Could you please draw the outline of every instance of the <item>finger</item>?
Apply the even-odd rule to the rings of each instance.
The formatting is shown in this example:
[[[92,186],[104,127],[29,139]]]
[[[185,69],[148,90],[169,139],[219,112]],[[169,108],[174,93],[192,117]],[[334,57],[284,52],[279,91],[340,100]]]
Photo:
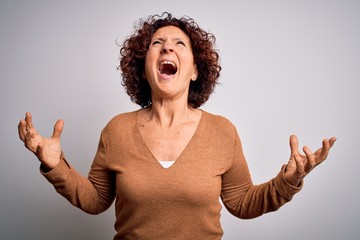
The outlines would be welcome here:
[[[324,160],[327,158],[329,151],[331,147],[330,143],[328,139],[324,139],[322,143],[322,147],[320,155],[320,157],[323,161]]]
[[[307,159],[305,169],[305,170],[308,174],[316,165],[320,163],[321,162],[317,163],[316,164],[316,160],[315,156],[308,146],[305,146],[303,149],[303,150],[305,154]]]
[[[324,139],[322,143],[322,147],[318,149],[315,153],[315,155],[320,156],[318,157],[324,158],[324,157],[326,158],[329,152],[329,151],[334,144],[337,139],[334,137],[333,137],[329,139],[330,140]]]
[[[26,126],[26,130],[29,131],[33,128],[32,117],[32,116],[30,112],[26,112],[25,118]]]
[[[64,124],[64,121],[63,120],[59,120],[55,123],[53,132],[52,137],[55,138],[60,138],[63,128]]]
[[[330,149],[332,147],[337,139],[336,137],[332,137],[332,139],[331,137],[329,141],[330,145]]]
[[[26,129],[26,124],[25,120],[20,120],[19,124],[18,125],[18,131],[19,137],[24,143],[25,139]]]
[[[291,153],[291,157],[297,155],[298,155],[298,139],[296,135],[291,135],[290,138],[290,145]]]

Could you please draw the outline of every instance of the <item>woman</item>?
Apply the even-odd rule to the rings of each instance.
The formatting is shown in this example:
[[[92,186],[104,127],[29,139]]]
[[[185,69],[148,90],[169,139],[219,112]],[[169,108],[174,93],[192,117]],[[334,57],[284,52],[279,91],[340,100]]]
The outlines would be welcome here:
[[[140,105],[140,110],[115,116],[102,131],[97,151],[88,177],[83,177],[67,162],[60,146],[60,137],[63,127],[63,120],[56,121],[52,138],[45,138],[38,134],[32,123],[32,117],[29,112],[19,124],[19,135],[25,146],[37,156],[41,163],[42,174],[54,185],[55,189],[74,205],[91,214],[97,214],[106,210],[115,199],[116,221],[115,226],[116,232],[115,239],[221,239],[223,233],[220,223],[220,196],[227,210],[239,218],[253,218],[278,209],[292,198],[302,187],[303,178],[316,166],[325,160],[336,139],[324,139],[321,148],[314,153],[306,146],[303,150],[305,154],[299,154],[297,136],[290,136],[291,155],[287,164],[282,167],[278,175],[269,181],[260,185],[253,185],[236,128],[225,118],[200,110],[199,107],[206,102],[216,86],[220,71],[219,57],[214,47],[215,37],[199,28],[192,18],[177,19],[166,13],[161,16],[152,16],[140,23],[135,33],[125,41],[120,51],[121,55],[120,68],[122,72],[123,84],[132,101]]]

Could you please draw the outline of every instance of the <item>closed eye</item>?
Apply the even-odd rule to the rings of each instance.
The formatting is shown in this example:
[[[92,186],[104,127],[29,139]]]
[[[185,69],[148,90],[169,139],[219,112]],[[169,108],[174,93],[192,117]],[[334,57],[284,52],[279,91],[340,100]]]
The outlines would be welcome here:
[[[155,40],[152,42],[152,46],[153,45],[161,44],[161,41],[159,40]]]
[[[186,46],[184,42],[180,40],[176,42],[178,43],[176,44],[179,44],[185,46]]]

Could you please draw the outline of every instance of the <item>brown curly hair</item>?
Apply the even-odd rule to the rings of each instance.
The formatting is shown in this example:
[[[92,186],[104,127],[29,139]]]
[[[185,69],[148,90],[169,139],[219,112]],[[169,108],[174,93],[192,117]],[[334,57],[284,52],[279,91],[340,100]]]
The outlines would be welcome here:
[[[221,69],[219,55],[214,47],[216,39],[214,35],[201,29],[195,21],[191,17],[184,16],[179,19],[175,18],[169,12],[165,12],[161,15],[154,15],[150,16],[146,19],[141,19],[135,27],[135,32],[125,40],[120,50],[120,64],[118,68],[121,72],[122,80],[122,84],[133,102],[139,105],[143,108],[150,106],[152,102],[151,93],[151,89],[145,77],[145,58],[152,36],[159,28],[171,25],[180,28],[189,37],[194,57],[194,61],[197,66],[198,72],[198,77],[196,81],[191,81],[189,89],[188,104],[194,108],[198,108],[207,101],[217,85]]]

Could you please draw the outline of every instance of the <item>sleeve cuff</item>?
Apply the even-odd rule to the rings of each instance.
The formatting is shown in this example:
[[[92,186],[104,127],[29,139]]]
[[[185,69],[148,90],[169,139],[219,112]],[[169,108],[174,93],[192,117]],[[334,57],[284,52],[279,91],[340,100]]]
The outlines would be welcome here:
[[[66,160],[63,154],[62,152],[59,164],[54,168],[49,171],[46,171],[43,165],[40,166],[40,172],[50,183],[54,184],[62,182],[64,182],[67,178],[68,177],[71,170],[71,166],[70,165]]]
[[[275,186],[279,192],[280,195],[289,200],[291,200],[293,196],[301,190],[303,186],[303,181],[297,186],[295,186],[287,182],[284,176],[285,168],[286,168],[286,164],[284,164],[281,169],[281,170],[277,176],[275,177],[274,182]]]

